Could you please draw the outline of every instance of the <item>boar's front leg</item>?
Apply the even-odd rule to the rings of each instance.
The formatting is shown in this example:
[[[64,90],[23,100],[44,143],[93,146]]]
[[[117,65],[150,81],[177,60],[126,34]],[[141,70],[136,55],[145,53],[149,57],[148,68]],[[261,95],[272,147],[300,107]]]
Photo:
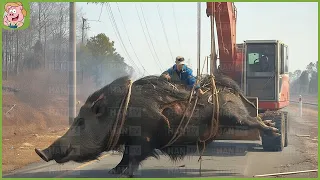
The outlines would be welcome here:
[[[268,126],[258,117],[251,117],[248,112],[246,108],[242,103],[240,99],[236,98],[232,99],[234,100],[230,100],[224,103],[222,107],[219,108],[220,112],[220,118],[222,118],[222,123],[225,123],[229,125],[235,125],[237,124],[242,126],[246,126],[251,129],[258,129],[264,133],[273,135],[278,136],[280,135],[278,129],[274,127]],[[223,121],[227,120],[230,122],[225,122]]]
[[[109,171],[109,173],[116,174],[122,174],[129,177],[133,177],[134,173],[138,170],[140,163],[152,154],[152,152],[154,149],[151,145],[150,139],[149,138],[139,137],[134,137],[136,138],[132,138],[125,146],[125,150],[121,161],[116,167]]]
[[[119,164],[108,172],[111,174],[121,174],[124,170],[128,168],[129,158],[129,157],[126,153],[128,152],[129,148],[128,146],[125,146],[125,150],[124,150],[122,158]]]

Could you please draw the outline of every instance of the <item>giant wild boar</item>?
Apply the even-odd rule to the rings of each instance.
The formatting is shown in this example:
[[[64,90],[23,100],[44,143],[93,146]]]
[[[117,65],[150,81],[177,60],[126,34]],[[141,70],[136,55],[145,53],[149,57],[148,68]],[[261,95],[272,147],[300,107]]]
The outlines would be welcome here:
[[[55,160],[58,164],[70,161],[81,162],[93,160],[99,157],[102,152],[113,150],[119,150],[120,147],[124,146],[124,152],[121,162],[110,171],[110,173],[119,174],[125,174],[131,177],[142,161],[151,156],[158,158],[157,149],[170,156],[171,159],[176,160],[184,157],[187,153],[176,153],[170,150],[172,147],[194,145],[198,142],[199,137],[204,138],[211,133],[210,129],[213,115],[217,119],[214,108],[217,105],[214,103],[216,98],[210,90],[200,97],[195,107],[195,113],[191,114],[195,96],[194,96],[190,107],[185,116],[185,123],[192,116],[187,127],[196,127],[197,130],[191,135],[187,133],[183,133],[172,145],[166,146],[176,132],[186,109],[188,105],[190,91],[178,89],[178,85],[169,82],[156,76],[151,76],[145,77],[133,82],[131,88],[127,113],[123,122],[121,117],[117,118],[120,105],[125,103],[124,98],[127,97],[128,89],[127,81],[130,79],[126,76],[118,79],[90,95],[82,107],[70,128],[62,137],[58,139],[50,146],[43,150],[35,149],[36,153],[45,161]],[[263,133],[273,136],[279,136],[277,129],[265,124],[259,119],[249,115],[244,103],[241,99],[243,96],[239,87],[232,79],[222,75],[216,75],[215,77],[219,106],[219,125],[239,125],[258,129]],[[117,130],[121,127],[122,122],[122,131],[118,140],[111,147],[110,136],[115,137],[113,125],[117,124]],[[201,82],[201,86],[205,86],[210,87],[210,76],[205,76]],[[213,132],[206,143],[210,143],[217,134]],[[116,119],[119,119],[118,123],[114,123]]]

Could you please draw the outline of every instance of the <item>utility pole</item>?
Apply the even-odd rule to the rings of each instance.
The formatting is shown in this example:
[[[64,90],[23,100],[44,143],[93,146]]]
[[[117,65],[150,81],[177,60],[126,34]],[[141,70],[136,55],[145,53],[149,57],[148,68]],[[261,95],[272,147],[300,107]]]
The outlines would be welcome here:
[[[212,15],[210,15],[211,27],[211,47],[210,64],[210,74],[215,74],[213,73],[217,70],[216,63],[217,58],[216,53],[215,41],[214,28],[214,17],[215,7],[215,3],[213,3],[212,10]]]
[[[197,52],[198,50],[197,55],[198,64],[197,67],[197,76],[200,77],[200,55],[201,57],[200,53],[201,47],[200,49],[201,33],[201,2],[198,2],[197,5],[198,5],[197,8],[198,12],[197,10],[197,19],[198,17],[197,26],[198,33],[197,48]]]
[[[85,25],[85,21],[88,20],[82,17],[82,45],[84,42],[84,35]]]
[[[6,76],[5,80],[8,80],[8,59],[9,61],[8,54],[8,30],[7,32],[3,31],[4,34],[5,32],[5,47],[6,45],[5,54],[5,58],[6,56],[5,60],[6,64],[5,70],[6,68],[6,73],[5,78]]]
[[[41,8],[42,10],[41,2],[39,2],[38,5],[38,21],[39,25],[38,36],[39,42],[41,42]]]
[[[210,57],[206,56],[206,60],[207,70],[207,74],[209,74],[209,58]]]
[[[70,25],[69,30],[69,61],[68,65],[69,75],[69,84],[68,88],[69,96],[69,122],[70,126],[73,122],[73,121],[76,116],[76,7],[75,2],[70,2],[69,5],[69,21]]]

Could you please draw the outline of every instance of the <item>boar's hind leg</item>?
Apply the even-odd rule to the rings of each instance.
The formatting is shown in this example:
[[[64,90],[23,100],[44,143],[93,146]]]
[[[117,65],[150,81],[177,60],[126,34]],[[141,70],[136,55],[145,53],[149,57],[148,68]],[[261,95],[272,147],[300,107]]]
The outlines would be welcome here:
[[[268,126],[261,121],[261,120],[256,117],[251,117],[246,109],[243,105],[239,104],[238,105],[236,101],[229,101],[222,107],[220,107],[220,115],[222,115],[222,117],[226,117],[232,121],[232,125],[234,123],[239,124],[243,126],[246,126],[251,129],[255,129],[255,128],[260,130],[267,134],[269,134],[280,135],[276,133],[280,132],[276,128]]]
[[[262,131],[266,134],[277,135],[281,135],[277,133],[279,133],[279,130],[277,128],[270,126],[268,126],[260,119],[256,117],[252,117],[248,115],[247,120],[244,120],[243,123],[244,124],[248,125],[250,128],[256,128]]]

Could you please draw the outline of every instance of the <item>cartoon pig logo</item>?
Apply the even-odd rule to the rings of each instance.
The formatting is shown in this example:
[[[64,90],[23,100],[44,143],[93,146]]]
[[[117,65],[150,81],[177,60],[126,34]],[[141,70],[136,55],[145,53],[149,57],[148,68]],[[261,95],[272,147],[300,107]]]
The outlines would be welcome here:
[[[27,13],[23,6],[21,2],[10,2],[6,4],[5,5],[4,23],[4,25],[5,25],[11,28],[18,28],[22,26],[23,26],[25,17],[26,17]]]

